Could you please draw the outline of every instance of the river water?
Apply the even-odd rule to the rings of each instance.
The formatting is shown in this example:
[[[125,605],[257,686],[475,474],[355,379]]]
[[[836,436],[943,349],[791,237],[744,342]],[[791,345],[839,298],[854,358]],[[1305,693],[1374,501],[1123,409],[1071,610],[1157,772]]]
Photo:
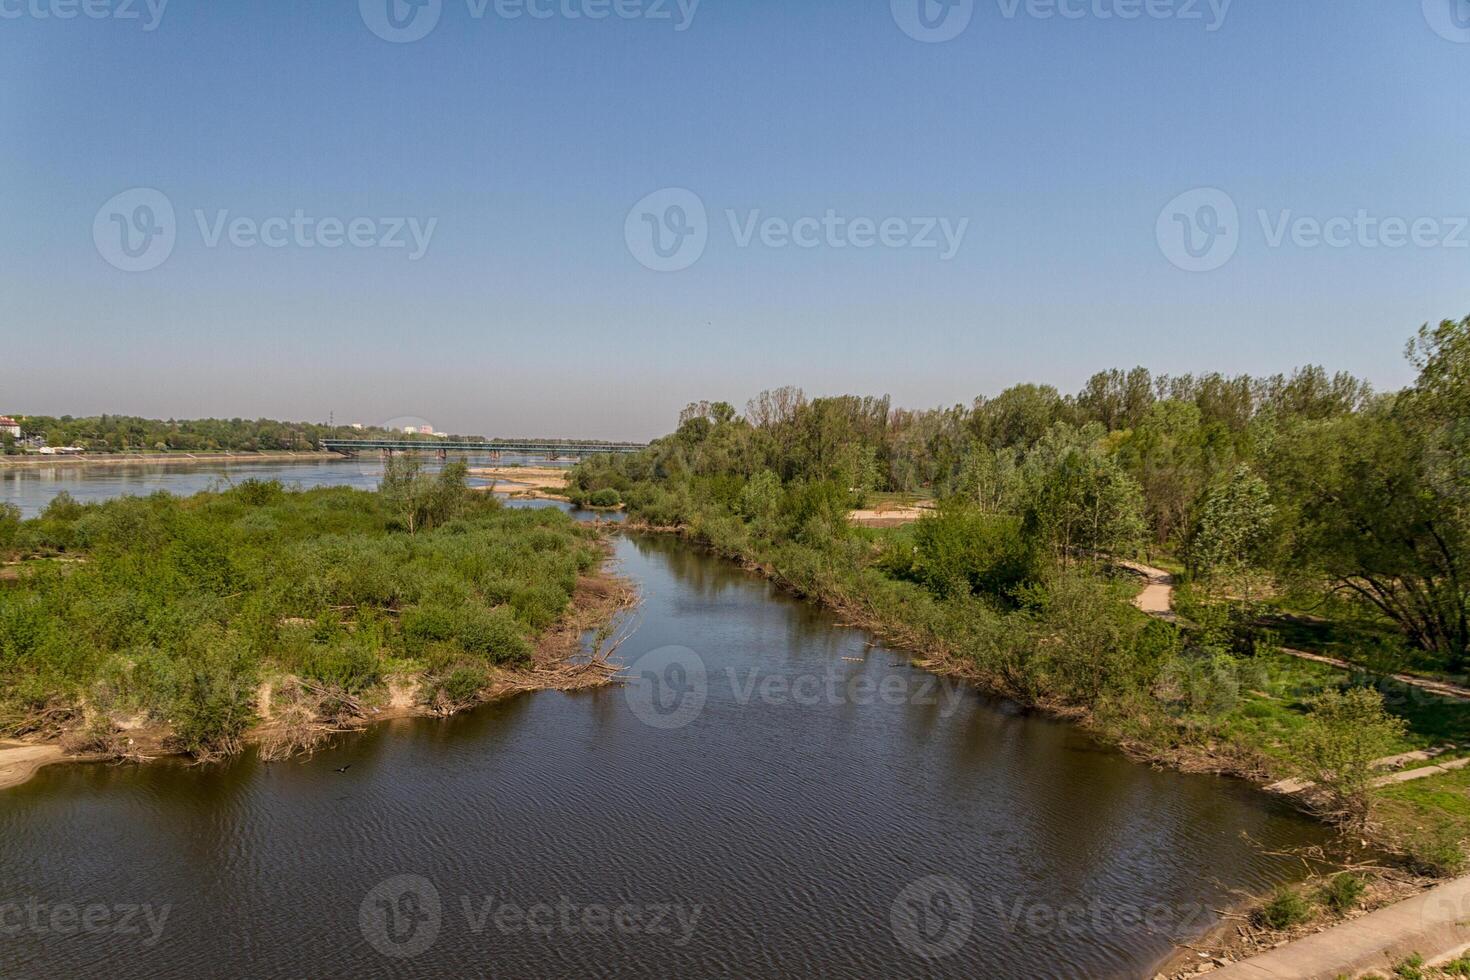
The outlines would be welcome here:
[[[453,719],[388,721],[304,760],[266,766],[250,755],[222,766],[54,766],[0,797],[0,977],[642,976],[1128,977],[1146,975],[1175,937],[1201,932],[1234,886],[1260,891],[1292,875],[1293,863],[1247,844],[1245,833],[1270,850],[1324,841],[1324,831],[1242,783],[1150,770],[1100,747],[1074,729],[936,680],[823,611],[789,598],[758,578],[672,538],[618,537],[615,558],[647,600],[620,655],[633,683],[591,692],[523,695]]]

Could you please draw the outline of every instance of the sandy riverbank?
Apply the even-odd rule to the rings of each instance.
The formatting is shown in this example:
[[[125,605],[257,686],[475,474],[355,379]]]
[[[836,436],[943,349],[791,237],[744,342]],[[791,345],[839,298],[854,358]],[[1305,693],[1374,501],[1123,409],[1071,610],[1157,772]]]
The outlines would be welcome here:
[[[58,466],[112,466],[135,465],[155,466],[194,465],[225,462],[230,463],[264,463],[317,462],[347,459],[336,452],[294,452],[226,453],[109,454],[0,456],[0,470],[11,469],[44,468]]]
[[[491,480],[491,485],[473,488],[482,492],[503,492],[520,499],[546,499],[566,502],[570,499],[565,492],[569,485],[569,470],[555,467],[481,467],[469,469],[469,475],[478,479]]]
[[[67,755],[58,744],[33,744],[11,741],[0,741],[0,790],[27,782],[38,770],[46,765],[67,760]]]

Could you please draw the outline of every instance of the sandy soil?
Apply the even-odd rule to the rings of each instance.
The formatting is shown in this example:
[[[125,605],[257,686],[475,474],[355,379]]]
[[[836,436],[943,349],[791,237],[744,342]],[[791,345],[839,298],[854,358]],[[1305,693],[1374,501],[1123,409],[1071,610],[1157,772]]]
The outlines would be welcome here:
[[[60,746],[47,744],[34,744],[6,741],[0,741],[0,789],[24,783],[41,767],[64,759],[65,755]]]
[[[1141,593],[1135,598],[1134,603],[1141,611],[1163,619],[1174,619],[1172,603],[1175,580],[1171,574],[1163,570],[1132,561],[1118,561],[1119,565],[1144,576],[1147,583]]]
[[[862,526],[879,528],[900,526],[917,521],[927,515],[934,513],[935,508],[931,505],[905,506],[885,504],[874,509],[856,510],[850,512],[849,519],[852,523]]]
[[[482,492],[504,492],[516,497],[530,499],[568,500],[561,492],[568,487],[569,471],[563,468],[545,467],[484,467],[470,469],[469,473],[472,477],[491,480],[491,485],[473,488]]]

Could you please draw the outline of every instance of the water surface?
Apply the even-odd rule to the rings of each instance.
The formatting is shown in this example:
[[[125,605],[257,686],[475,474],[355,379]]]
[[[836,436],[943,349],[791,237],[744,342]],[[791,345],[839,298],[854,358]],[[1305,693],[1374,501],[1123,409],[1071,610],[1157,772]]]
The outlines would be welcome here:
[[[636,631],[621,651],[637,683],[576,695],[538,692],[446,721],[387,722],[303,761],[264,766],[251,756],[223,766],[56,766],[0,798],[0,977],[408,976],[1097,977],[1142,976],[1169,948],[1169,934],[1202,930],[1227,887],[1267,888],[1295,870],[1243,842],[1245,832],[1271,850],[1323,840],[1323,831],[1244,784],[1135,766],[1072,729],[965,691],[941,690],[897,655],[742,571],[672,539],[619,538],[616,555],[647,597]],[[93,906],[109,915],[95,931],[55,928],[44,911]],[[118,933],[122,908],[168,910],[157,938],[140,916],[137,933]],[[27,901],[44,921],[26,926]]]

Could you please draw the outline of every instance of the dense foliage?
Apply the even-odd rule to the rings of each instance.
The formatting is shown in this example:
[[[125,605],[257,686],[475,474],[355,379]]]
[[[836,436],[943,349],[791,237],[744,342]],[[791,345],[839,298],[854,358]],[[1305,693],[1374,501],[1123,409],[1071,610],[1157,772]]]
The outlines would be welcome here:
[[[391,673],[425,675],[424,696],[447,684],[461,696],[485,685],[488,667],[525,664],[534,639],[565,612],[579,575],[599,559],[589,533],[558,511],[504,510],[492,496],[467,492],[461,470],[452,467],[436,478],[396,468],[382,494],[339,488],[294,492],[272,482],[253,482],[183,500],[163,494],[83,506],[62,494],[35,520],[17,523],[0,514],[0,546],[33,556],[18,580],[0,584],[0,725],[16,731],[44,709],[87,703],[116,715],[142,712],[171,721],[184,748],[198,751],[236,738],[251,717],[255,687],[271,675],[294,675],[354,696],[377,690]]]
[[[1099,373],[1073,397],[1045,386],[1021,385],[966,407],[921,411],[894,409],[887,398],[807,398],[794,387],[765,392],[749,403],[743,417],[727,402],[691,404],[676,430],[639,457],[591,460],[578,469],[575,493],[615,489],[634,513],[655,524],[681,524],[714,505],[741,518],[761,537],[819,542],[843,532],[846,509],[905,495],[929,496],[975,515],[949,518],[980,526],[980,515],[1021,524],[1026,547],[1066,562],[1100,554],[1127,556],[1141,549],[1178,557],[1202,587],[1222,596],[1250,599],[1293,592],[1393,626],[1428,666],[1458,672],[1470,653],[1470,319],[1423,328],[1408,350],[1420,378],[1404,392],[1377,395],[1358,379],[1310,366],[1285,377],[1154,377],[1145,369]],[[954,567],[915,571],[947,595],[975,558],[954,552]]]
[[[50,447],[77,447],[96,452],[117,452],[309,451],[315,449],[322,439],[343,439],[373,437],[407,438],[406,434],[378,429],[362,429],[311,423],[237,419],[157,420],[117,415],[76,418],[33,415],[17,417],[27,437],[40,437]],[[12,443],[12,452],[20,449]]]
[[[793,387],[762,393],[740,414],[728,402],[699,403],[683,412],[676,431],[637,456],[589,458],[572,473],[574,497],[616,491],[636,522],[673,528],[760,567],[793,590],[840,608],[847,618],[1022,701],[1081,712],[1118,740],[1154,754],[1240,772],[1292,771],[1319,780],[1337,816],[1359,825],[1366,817],[1375,757],[1409,745],[1434,745],[1467,719],[1436,699],[1407,700],[1383,674],[1402,667],[1402,646],[1411,644],[1428,667],[1458,671],[1466,660],[1467,548],[1470,532],[1470,320],[1424,329],[1409,348],[1420,379],[1406,392],[1377,396],[1361,381],[1312,367],[1276,378],[1153,378],[1145,369],[1098,374],[1075,397],[1027,384],[964,407],[921,412],[894,409],[886,398],[807,398]],[[1338,616],[1363,618],[1382,630],[1343,654],[1377,671],[1394,696],[1392,705],[1329,668],[1304,668],[1278,652],[1282,605],[1302,598]],[[1126,601],[1138,588],[1117,566],[1142,551],[1182,570],[1183,626],[1144,617]],[[849,517],[855,508],[919,503],[931,509],[919,521],[898,527],[858,526]]]

